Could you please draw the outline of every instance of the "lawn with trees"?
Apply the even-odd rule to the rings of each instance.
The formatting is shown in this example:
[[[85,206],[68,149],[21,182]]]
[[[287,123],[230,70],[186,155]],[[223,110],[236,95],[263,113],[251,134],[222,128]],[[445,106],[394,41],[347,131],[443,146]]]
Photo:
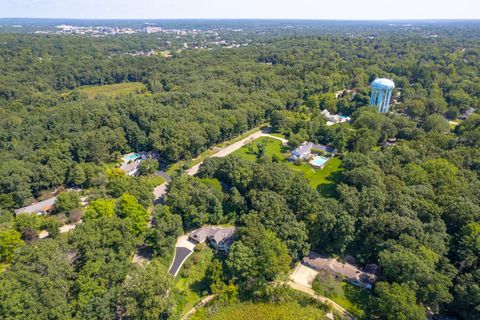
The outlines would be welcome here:
[[[477,22],[428,24],[406,29],[363,23],[353,26],[318,25],[312,22],[294,22],[294,28],[230,21],[244,32],[223,28],[224,22],[206,23],[201,29],[215,28],[225,38],[249,43],[238,48],[191,49],[203,39],[170,35],[123,35],[95,38],[85,36],[0,32],[0,258],[0,319],[178,319],[205,295],[215,294],[216,299],[197,316],[218,319],[248,316],[255,312],[289,317],[291,309],[305,312],[305,317],[323,317],[328,307],[297,295],[283,285],[292,266],[312,250],[329,255],[352,256],[360,267],[374,263],[382,270],[368,299],[351,300],[344,284],[337,295],[355,303],[367,319],[426,319],[426,310],[467,320],[480,319],[480,252],[478,244],[480,233],[480,131],[479,26]],[[225,158],[209,158],[217,146],[255,130],[269,122],[275,134],[285,136],[291,149],[306,141],[335,146],[342,159],[332,159],[322,171],[287,163],[278,140],[261,140]],[[177,236],[204,224],[237,226],[229,255],[220,254],[207,247],[192,254],[176,280],[167,271]],[[86,208],[78,208],[78,195],[69,192],[59,196],[57,211],[45,216],[22,214],[14,216],[13,211],[58,189],[80,187],[90,203]],[[396,82],[392,114],[379,114],[369,107],[370,83],[377,77],[390,77]],[[143,163],[139,177],[129,177],[113,166],[122,154],[149,150],[159,154],[159,163],[150,161]],[[154,207],[152,189],[164,180],[153,173],[162,166],[172,174],[164,204]],[[131,56],[133,50],[157,50],[170,42],[172,56]],[[125,83],[146,86],[147,94],[118,94],[109,85],[121,88]],[[352,117],[350,122],[328,126],[322,109]],[[68,233],[59,234],[59,221],[78,222],[82,217],[84,222]],[[107,96],[91,99],[80,89],[92,85],[95,91],[108,90]],[[451,130],[447,121],[457,119],[471,107],[477,111]],[[195,178],[184,173],[190,164],[205,160]],[[132,262],[141,249],[152,254],[144,265]],[[41,230],[50,232],[48,239],[38,239]],[[333,93],[347,89],[336,98]],[[189,47],[177,52],[186,42]]]

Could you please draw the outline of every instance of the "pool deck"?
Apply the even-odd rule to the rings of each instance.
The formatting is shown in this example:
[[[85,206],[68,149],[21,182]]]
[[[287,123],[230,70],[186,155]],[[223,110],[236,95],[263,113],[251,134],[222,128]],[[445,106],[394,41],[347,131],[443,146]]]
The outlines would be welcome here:
[[[322,169],[331,158],[328,158],[320,156],[315,156],[313,160],[309,161],[309,164],[314,167],[317,168]],[[319,159],[320,159],[324,162],[319,163],[315,162],[319,160]]]

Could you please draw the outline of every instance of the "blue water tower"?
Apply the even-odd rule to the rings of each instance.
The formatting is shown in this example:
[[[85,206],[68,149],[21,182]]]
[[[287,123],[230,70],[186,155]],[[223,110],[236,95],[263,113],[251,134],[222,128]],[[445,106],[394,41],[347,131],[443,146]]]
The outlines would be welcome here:
[[[371,107],[376,108],[378,112],[384,113],[388,112],[391,99],[392,92],[395,87],[393,80],[381,78],[374,81],[371,83],[372,91],[370,105]]]

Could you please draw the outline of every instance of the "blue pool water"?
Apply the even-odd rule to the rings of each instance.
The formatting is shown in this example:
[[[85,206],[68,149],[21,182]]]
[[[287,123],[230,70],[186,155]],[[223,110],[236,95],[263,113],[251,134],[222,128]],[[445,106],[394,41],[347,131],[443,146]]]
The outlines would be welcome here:
[[[140,154],[136,153],[133,154],[125,157],[125,161],[128,161],[126,162],[133,160],[134,160],[140,157]]]
[[[317,167],[321,167],[330,159],[325,157],[319,156],[317,156],[310,162],[313,166]]]
[[[345,119],[350,118],[347,116],[340,116],[340,118]]]

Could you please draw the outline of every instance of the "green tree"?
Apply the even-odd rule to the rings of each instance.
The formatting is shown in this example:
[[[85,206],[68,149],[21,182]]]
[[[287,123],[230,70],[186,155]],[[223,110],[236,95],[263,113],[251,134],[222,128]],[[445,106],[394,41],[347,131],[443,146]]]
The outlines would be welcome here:
[[[70,170],[69,175],[69,182],[77,186],[83,186],[83,185],[87,180],[86,174],[83,168],[79,165],[76,165]]]
[[[18,231],[11,229],[0,231],[0,263],[10,263],[14,256],[16,250],[23,245],[24,242],[21,239],[21,235]]]
[[[135,197],[129,194],[123,194],[119,199],[117,205],[117,212],[118,216],[122,218],[131,220],[133,229],[132,228],[132,233],[139,235],[145,233],[147,228],[147,223],[149,219],[149,215],[147,210],[141,205]]]
[[[111,217],[115,216],[115,200],[113,199],[96,199],[98,200],[91,201],[88,206],[85,213],[85,219],[97,219],[103,217]]]
[[[436,114],[435,114],[428,117],[423,126],[426,132],[437,132],[446,133],[450,131],[448,120],[443,117],[443,116]]]
[[[289,270],[291,259],[288,253],[287,246],[271,232],[261,227],[246,227],[238,231],[238,239],[231,247],[226,263],[233,276],[237,278],[242,288],[247,291],[253,292],[263,287],[267,282],[272,281],[286,274]]]
[[[172,289],[173,279],[161,262],[154,260],[144,268],[136,268],[134,272],[128,276],[123,286],[123,292],[121,302],[125,309],[126,316],[133,319],[166,319],[173,313],[173,305],[172,296],[170,292]]]
[[[80,208],[80,197],[79,193],[74,191],[69,191],[71,192],[64,192],[59,194],[56,199],[55,203],[55,207],[58,211],[63,212],[68,212],[76,208]]]
[[[385,282],[378,282],[375,287],[375,296],[370,300],[368,313],[370,319],[374,320],[378,319],[387,320],[422,320],[427,319],[424,307],[417,305],[416,301],[415,292],[405,284],[399,284],[397,283],[389,284]]]
[[[70,263],[67,252],[61,242],[49,239],[40,241],[34,246],[23,246],[13,260],[10,268],[0,274],[0,318],[5,319],[72,319],[72,307],[68,302],[70,284],[73,274],[73,267]]]
[[[150,158],[143,161],[139,164],[138,170],[138,174],[142,176],[145,176],[154,174],[158,168],[158,161]]]
[[[154,255],[162,257],[172,253],[174,249],[174,245],[177,237],[183,233],[182,220],[180,216],[172,213],[168,206],[157,206],[153,214],[152,223],[151,221],[152,227],[148,232],[146,239],[146,242],[150,248],[152,248]]]

